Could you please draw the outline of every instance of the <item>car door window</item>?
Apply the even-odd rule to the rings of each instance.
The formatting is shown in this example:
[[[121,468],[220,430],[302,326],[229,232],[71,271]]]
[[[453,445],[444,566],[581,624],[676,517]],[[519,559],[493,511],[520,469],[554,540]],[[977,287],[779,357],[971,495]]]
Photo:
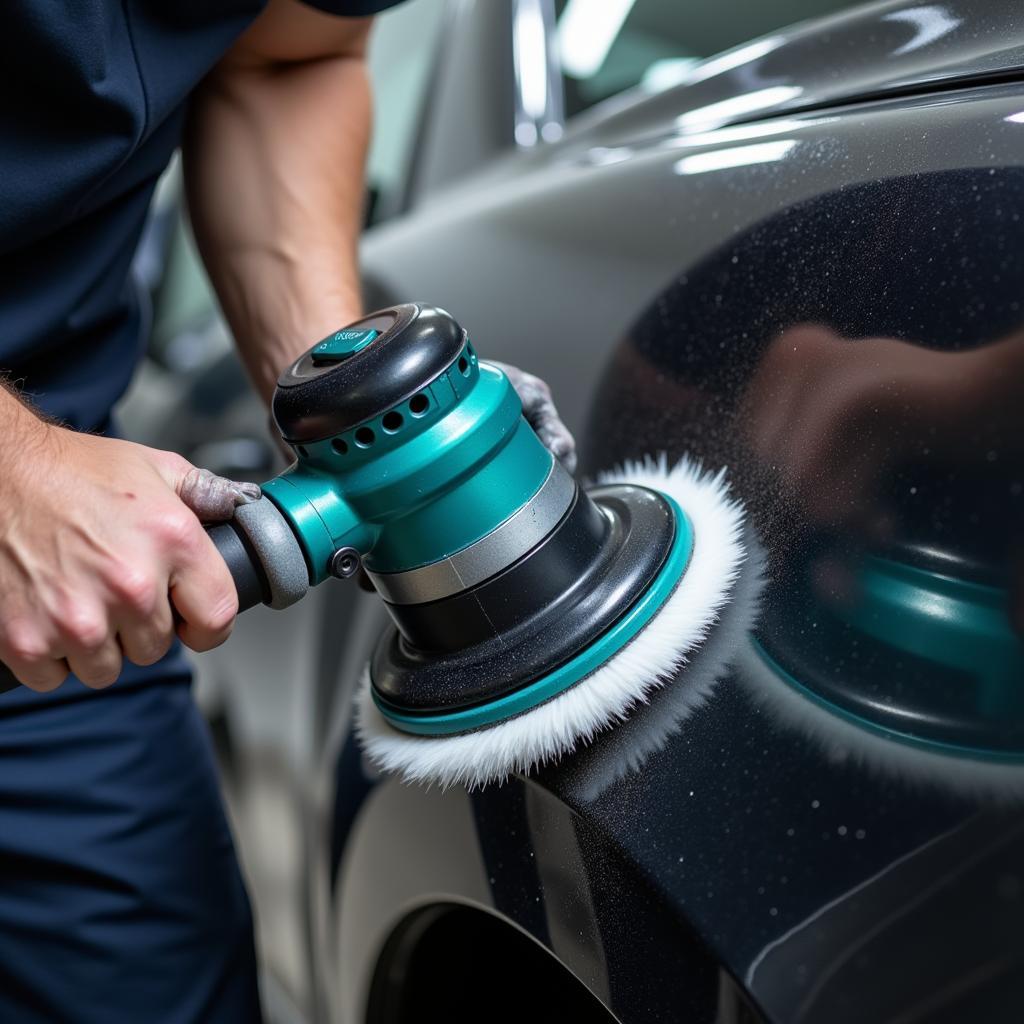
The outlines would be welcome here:
[[[400,208],[426,96],[440,40],[446,5],[445,0],[409,0],[401,5],[378,16],[373,29],[368,54],[368,66],[373,89],[375,114],[373,135],[367,162],[367,181],[372,203],[370,219],[377,223]]]
[[[681,83],[701,60],[806,18],[819,17],[852,6],[851,0],[628,0],[557,0],[558,41],[565,84],[567,115],[571,115],[634,85],[653,92]]]

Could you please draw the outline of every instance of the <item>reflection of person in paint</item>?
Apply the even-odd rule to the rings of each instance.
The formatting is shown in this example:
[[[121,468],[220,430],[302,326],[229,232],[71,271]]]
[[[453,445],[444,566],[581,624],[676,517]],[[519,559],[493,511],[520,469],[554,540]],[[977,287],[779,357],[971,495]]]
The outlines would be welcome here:
[[[744,395],[742,415],[754,453],[777,474],[786,490],[813,521],[828,527],[858,528],[875,537],[886,534],[888,526],[876,503],[880,480],[887,469],[920,455],[941,452],[948,462],[975,463],[984,457],[1022,461],[1024,447],[1024,331],[963,352],[936,351],[893,338],[846,339],[823,325],[803,324],[786,329],[769,345]],[[1016,630],[1024,633],[1024,552],[1018,549],[1010,556],[1014,558],[1012,616]]]

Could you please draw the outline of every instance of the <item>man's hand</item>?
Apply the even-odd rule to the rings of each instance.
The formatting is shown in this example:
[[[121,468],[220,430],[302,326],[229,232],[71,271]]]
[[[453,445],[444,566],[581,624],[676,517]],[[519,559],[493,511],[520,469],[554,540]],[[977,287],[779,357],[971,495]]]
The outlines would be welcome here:
[[[141,666],[154,663],[167,652],[175,633],[191,648],[202,652],[227,639],[237,610],[236,591],[230,575],[193,508],[208,518],[228,518],[236,505],[259,496],[259,487],[232,483],[197,469],[180,456],[123,441],[77,433],[43,422],[0,387],[0,417],[5,433],[0,465],[0,656],[21,682],[39,692],[55,689],[71,670],[87,685],[98,688],[115,682],[125,657]]]

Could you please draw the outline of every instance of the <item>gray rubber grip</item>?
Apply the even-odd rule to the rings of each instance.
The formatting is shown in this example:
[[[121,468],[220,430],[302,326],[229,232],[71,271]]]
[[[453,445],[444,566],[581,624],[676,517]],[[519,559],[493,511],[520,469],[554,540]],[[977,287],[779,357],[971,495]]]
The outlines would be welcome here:
[[[270,600],[270,591],[266,576],[259,561],[249,549],[233,523],[225,523],[208,527],[207,532],[231,573],[238,595],[238,611],[241,612]]]
[[[309,572],[302,549],[291,527],[273,502],[264,497],[259,500],[239,507],[232,523],[253,558],[259,565],[266,580],[268,597],[263,600],[273,608],[280,609],[288,607],[303,597],[309,588]]]

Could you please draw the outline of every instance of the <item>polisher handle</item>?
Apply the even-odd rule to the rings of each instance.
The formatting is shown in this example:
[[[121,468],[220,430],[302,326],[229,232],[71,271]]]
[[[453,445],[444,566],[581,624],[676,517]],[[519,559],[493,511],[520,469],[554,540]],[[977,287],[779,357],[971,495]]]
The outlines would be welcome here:
[[[310,571],[302,548],[290,523],[272,501],[264,496],[260,500],[237,507],[232,521],[207,527],[209,536],[226,563],[235,583],[239,599],[239,612],[262,603],[276,609],[286,608],[303,597],[310,587]]]
[[[265,578],[262,568],[247,548],[242,538],[232,523],[224,523],[207,527],[207,533],[225,562],[234,582],[238,595],[238,609],[239,613],[264,602],[267,593]]]

